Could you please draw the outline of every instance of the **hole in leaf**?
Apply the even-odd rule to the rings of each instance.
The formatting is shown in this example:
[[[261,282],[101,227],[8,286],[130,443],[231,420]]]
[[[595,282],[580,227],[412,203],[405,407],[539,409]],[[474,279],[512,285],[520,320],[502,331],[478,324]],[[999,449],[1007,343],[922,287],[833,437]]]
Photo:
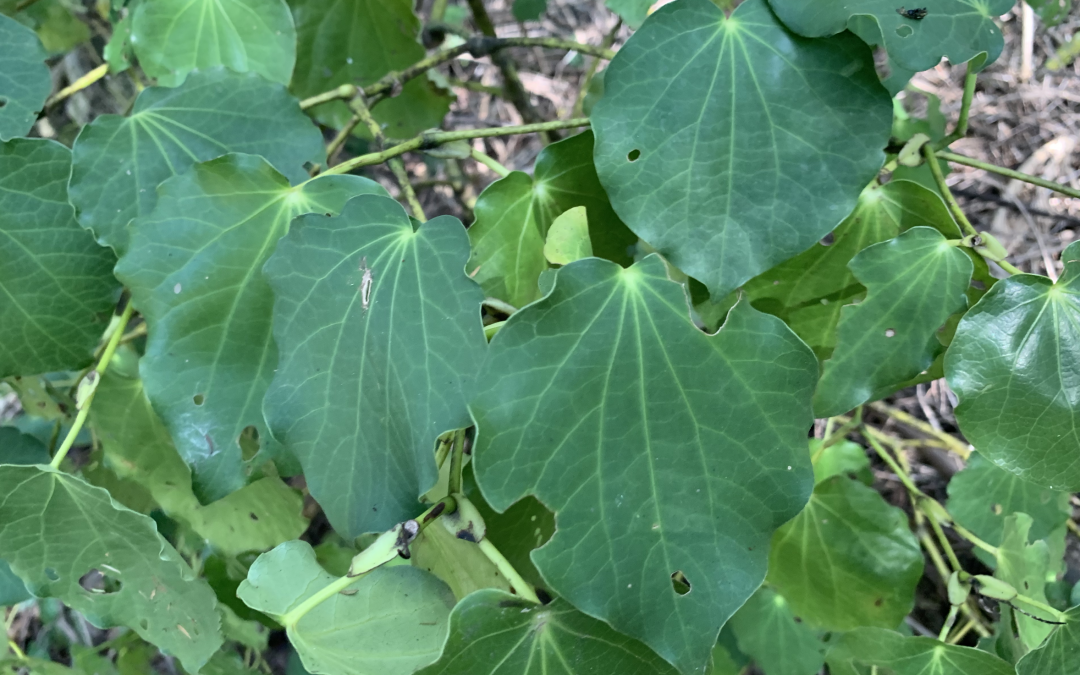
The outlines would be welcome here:
[[[993,504],[992,507],[992,512],[996,515],[1001,515],[1003,511],[1003,508],[1001,504]]]
[[[895,336],[896,332],[894,329],[890,328],[885,331],[885,336],[888,338]]]
[[[913,30],[910,26],[902,25],[897,27],[895,32],[899,37],[904,38],[911,36],[913,34]]]
[[[50,581],[58,581],[60,578],[58,574],[54,568],[49,567],[44,570],[45,574]]]
[[[205,398],[204,394],[199,393],[193,396],[193,401],[196,406],[200,406],[204,404]]]
[[[986,284],[980,280],[972,279],[970,285],[977,290],[986,290]]]
[[[106,572],[93,568],[81,577],[79,581],[80,586],[85,590],[94,594],[108,594],[115,593],[121,590],[122,584],[120,580]]]
[[[238,443],[242,452],[242,456],[245,461],[249,460],[255,456],[260,451],[259,433],[256,427],[249,425],[243,429],[238,439]]]
[[[820,245],[825,246],[830,246],[835,242],[835,237],[833,232],[828,232],[819,242]]]
[[[147,631],[149,630],[149,625],[148,620],[144,619],[141,619],[139,623],[142,630]]]
[[[633,149],[628,153],[627,157],[628,161],[633,162],[637,160],[641,155],[641,151],[638,149]]]
[[[5,97],[0,96],[0,109],[1,109],[6,106],[7,102],[7,98]]]
[[[691,584],[682,571],[676,571],[671,574],[672,583],[674,591],[680,596],[688,594],[691,590]]]

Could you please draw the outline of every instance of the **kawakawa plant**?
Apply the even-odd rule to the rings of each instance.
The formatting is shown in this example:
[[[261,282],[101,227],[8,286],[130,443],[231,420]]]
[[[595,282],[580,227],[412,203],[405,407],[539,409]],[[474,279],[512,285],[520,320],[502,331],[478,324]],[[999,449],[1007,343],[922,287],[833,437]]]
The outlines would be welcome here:
[[[282,628],[305,669],[319,675],[586,673],[737,673],[751,659],[768,675],[891,673],[1060,675],[1080,669],[1079,598],[1062,577],[1070,492],[1080,490],[1080,243],[1064,249],[1060,279],[1020,273],[994,239],[975,230],[944,182],[949,163],[970,164],[1078,197],[1077,190],[974,161],[948,149],[965,134],[977,75],[1003,48],[996,22],[1013,0],[927,0],[923,8],[896,7],[895,0],[747,0],[731,11],[704,0],[676,0],[645,18],[648,0],[610,0],[635,31],[617,51],[553,38],[498,38],[481,0],[467,2],[479,35],[464,29],[465,8],[438,2],[425,15],[433,50],[418,43],[421,21],[406,0],[117,0],[83,9],[105,64],[53,95],[43,36],[64,4],[28,0],[0,19],[0,374],[25,411],[0,429],[0,599],[17,613],[51,597],[99,627],[126,627],[103,645],[71,646],[72,669],[88,673],[150,671],[157,649],[191,673],[237,672],[262,663],[268,628]],[[511,56],[517,47],[571,51],[605,67],[578,117],[544,122],[531,106]],[[527,125],[441,130],[451,99],[437,68],[464,55],[490,56]],[[475,160],[500,176],[478,196],[469,228],[452,215],[426,219],[402,156],[427,153],[429,170],[471,170]],[[913,74],[942,60],[968,64],[961,111],[949,130],[935,107],[921,120],[893,99]],[[36,119],[109,74],[139,94],[54,141]],[[882,402],[900,389],[944,378],[955,394],[962,441]],[[966,459],[942,504],[912,478],[907,452],[922,444]],[[539,132],[548,140],[531,174],[508,170],[482,151],[484,138]],[[945,617],[936,638],[914,635],[905,624],[927,561]],[[2,663],[16,673],[63,669],[13,643]],[[871,456],[887,465],[905,512],[872,488]],[[311,539],[303,488],[329,520]],[[387,164],[400,202],[361,168]],[[535,18],[544,4],[519,2],[518,18]],[[874,46],[887,56],[887,78],[875,68]]]

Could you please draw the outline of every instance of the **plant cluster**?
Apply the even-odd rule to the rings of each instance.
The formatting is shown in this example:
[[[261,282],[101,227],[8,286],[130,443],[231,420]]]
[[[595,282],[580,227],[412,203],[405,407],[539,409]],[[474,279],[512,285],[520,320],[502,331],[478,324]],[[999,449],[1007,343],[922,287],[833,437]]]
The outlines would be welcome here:
[[[283,629],[306,671],[318,675],[737,674],[752,660],[765,674],[1052,675],[1080,672],[1080,596],[1063,577],[1071,492],[1080,490],[1080,243],[1065,249],[1060,279],[1020,273],[995,239],[974,229],[944,180],[949,163],[971,164],[1080,198],[1079,191],[958,155],[978,74],[1003,48],[996,20],[1014,0],[937,0],[905,9],[892,0],[747,0],[731,11],[706,0],[679,0],[648,14],[648,0],[607,0],[635,31],[618,50],[553,38],[499,38],[481,0],[458,7],[436,0],[426,21],[444,42],[428,51],[418,40],[422,23],[407,0],[111,0],[89,10],[104,64],[52,96],[49,72],[61,0],[26,0],[0,14],[0,376],[26,412],[0,428],[0,603],[42,618],[73,611],[99,628],[120,627],[106,643],[67,646],[75,672],[148,673],[158,649],[189,673],[238,673],[266,666],[268,629]],[[574,51],[606,66],[577,117],[544,121],[530,104],[511,54],[520,47]],[[491,57],[526,125],[442,130],[451,99],[439,67],[465,54]],[[413,153],[460,168],[475,160],[500,176],[477,197],[470,226],[447,214],[427,221],[403,156]],[[109,75],[139,90],[125,115],[101,114],[60,141],[28,137],[40,115]],[[938,112],[918,119],[894,95],[943,58],[968,65],[961,112],[949,129]],[[962,441],[884,402],[902,388],[943,379],[955,394]],[[508,170],[482,151],[484,137],[541,132],[549,140],[530,173]],[[967,462],[941,497],[912,474],[908,452],[919,447],[951,452]],[[945,618],[928,638],[906,626],[921,579],[938,593]],[[67,668],[11,641],[4,672],[67,673]],[[891,504],[874,485],[871,458],[900,490]],[[395,195],[360,169],[385,163],[396,179]],[[544,0],[517,0],[513,10],[523,21],[544,12]],[[330,527],[312,528],[305,495],[316,501]],[[1039,11],[1058,17],[1063,3],[1042,3]]]

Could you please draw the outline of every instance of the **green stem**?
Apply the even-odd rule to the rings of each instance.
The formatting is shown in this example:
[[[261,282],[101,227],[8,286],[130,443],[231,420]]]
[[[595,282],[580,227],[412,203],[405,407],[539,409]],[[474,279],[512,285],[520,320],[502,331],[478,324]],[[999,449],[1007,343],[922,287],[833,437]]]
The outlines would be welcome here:
[[[939,151],[935,153],[937,157],[951,162],[976,168],[1049,189],[1070,197],[1080,198],[1080,191],[1065,185],[1013,170],[947,151]]]
[[[1010,263],[1004,260],[994,261],[997,265],[1007,272],[1012,275],[1024,274],[1023,270],[1021,270]]]
[[[518,309],[506,302],[496,298],[489,297],[482,300],[482,305],[487,307],[499,313],[510,316],[516,313]]]
[[[386,160],[390,168],[401,188],[403,196],[413,212],[413,217],[422,222],[426,221],[426,217],[411,183],[403,162],[395,156]],[[381,148],[385,145],[386,140],[380,125],[373,117],[369,108],[360,95],[350,101],[349,107],[370,132],[376,144]],[[326,173],[332,173],[329,169]]]
[[[954,521],[951,525],[954,531],[977,547],[996,557],[999,551],[998,547],[989,544],[976,535]]]
[[[341,129],[328,145],[326,153],[328,165],[332,162],[337,153],[347,140],[362,120],[359,116],[353,115]]]
[[[938,637],[939,641],[945,642],[950,631],[955,622],[958,613],[959,613],[961,605],[953,605],[950,610],[945,622],[943,625]]]
[[[345,84],[328,91],[305,99],[300,102],[300,106],[302,110],[307,110],[316,106],[336,100],[351,99],[359,93],[359,89],[354,84]]]
[[[382,151],[359,156],[328,169],[323,175],[344,174],[361,167],[380,164],[407,152],[432,148],[451,141],[512,135],[588,126],[590,121],[586,118],[571,119],[516,126],[498,127],[480,129],[422,133],[418,136]]]
[[[502,178],[506,177],[510,175],[511,171],[506,167],[485,153],[475,149],[471,149],[470,154],[473,159],[487,167]]]
[[[858,427],[862,424],[863,412],[863,406],[859,405],[856,409],[854,416],[840,427],[831,433],[823,440],[819,452],[843,440],[849,432]]]
[[[970,109],[976,84],[977,71],[973,68],[973,60],[967,63],[962,100],[956,127],[952,132],[938,143],[938,147],[944,148],[967,134]]]
[[[1065,623],[1068,617],[1062,612],[1042,602],[1018,593],[1012,602],[1019,602],[1048,613],[1061,623]]]
[[[929,522],[951,565],[954,571],[960,572],[964,571],[961,564],[944,531],[934,514],[929,511],[920,508],[920,510]],[[918,509],[918,502],[916,506]]]
[[[930,425],[899,409],[892,407],[880,402],[870,403],[872,409],[895,419],[903,424],[929,435],[941,441],[947,449],[959,455],[962,459],[967,460],[971,452],[967,445],[950,435],[935,429]]]
[[[502,573],[518,596],[540,605],[540,601],[531,585],[523,579],[520,575],[491,542],[486,536],[478,545],[481,551],[496,567]]]
[[[873,448],[882,459],[893,471],[904,486],[912,496],[913,502],[924,494],[914,484],[906,472],[879,442],[874,438],[881,433],[869,427],[863,427],[864,436]]]
[[[129,300],[119,320],[113,327],[113,331],[101,356],[96,366],[86,377],[94,379],[93,388],[81,403],[78,413],[67,435],[50,463],[51,468],[58,469],[60,465],[73,445],[87,418],[97,387],[120,343],[127,325],[134,312],[133,303]]]
[[[977,236],[978,233],[968,219],[953,195],[946,182],[933,147],[928,143],[922,146],[922,153],[928,164],[934,179],[941,193],[945,200],[950,212],[961,228],[964,234]]]
[[[976,621],[969,619],[962,627],[946,640],[947,644],[955,645],[972,629],[976,626]]]
[[[455,495],[461,493],[462,489],[462,475],[464,455],[464,451],[465,429],[455,431],[453,445],[450,456],[450,462],[448,488],[448,495]]]

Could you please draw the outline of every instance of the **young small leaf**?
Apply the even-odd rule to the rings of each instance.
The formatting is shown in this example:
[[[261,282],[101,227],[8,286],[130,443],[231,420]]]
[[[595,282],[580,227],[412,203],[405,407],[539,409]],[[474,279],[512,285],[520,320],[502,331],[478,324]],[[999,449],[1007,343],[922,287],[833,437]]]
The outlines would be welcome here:
[[[473,458],[477,480],[491,507],[502,511],[530,493],[557,513],[558,531],[532,558],[549,587],[580,610],[645,643],[685,673],[701,671],[723,623],[755,591],[764,575],[768,540],[774,530],[801,509],[812,482],[805,435],[810,421],[807,398],[817,367],[811,352],[777,319],[757,312],[744,303],[734,307],[720,333],[710,337],[692,325],[682,286],[669,280],[660,257],[650,256],[628,269],[593,257],[561,267],[553,292],[512,316],[493,340],[477,382],[485,383],[470,406],[479,429]],[[680,572],[692,590],[682,595],[673,588],[674,575]]]
[[[299,654],[307,671],[316,675],[408,675],[437,659],[447,634],[449,618],[455,600],[445,585],[427,572],[407,566],[380,567],[359,579],[343,593],[339,593],[316,606],[295,624],[287,626],[289,641]],[[294,541],[285,543],[257,558],[237,592],[240,598],[252,608],[278,618],[335,580],[318,565],[314,552],[307,542]]]
[[[945,361],[946,378],[961,401],[955,412],[960,428],[978,451],[989,460],[1025,480],[1058,490],[1080,491],[1080,368],[1080,242],[1074,242],[1061,255],[1066,269],[1056,285],[1043,276],[1019,275],[1000,281],[962,318]]]
[[[450,617],[450,632],[438,662],[416,673],[422,675],[542,675],[549,673],[582,673],[601,672],[625,675],[675,675],[675,671],[642,644],[616,632],[607,625],[580,612],[564,600],[558,599],[548,605],[538,606],[499,590],[489,589],[475,592],[457,604]]]
[[[79,227],[67,198],[66,185],[71,166],[71,151],[52,140],[19,138],[0,144],[0,298],[0,376],[25,375],[79,368],[87,365],[111,314],[118,285],[111,272],[114,259],[111,252],[97,245],[91,236]]]
[[[808,505],[796,518],[779,530],[773,538],[770,554],[768,580],[789,602],[794,613],[813,625],[830,630],[847,630],[861,626],[896,627],[913,606],[915,587],[923,571],[923,555],[903,512],[887,503],[871,488],[843,476],[835,476],[817,485]]]
[[[592,247],[589,238],[588,221],[586,207],[578,206],[570,209],[559,215],[552,222],[544,246],[544,255],[551,264],[564,265],[574,261],[592,256]]]

